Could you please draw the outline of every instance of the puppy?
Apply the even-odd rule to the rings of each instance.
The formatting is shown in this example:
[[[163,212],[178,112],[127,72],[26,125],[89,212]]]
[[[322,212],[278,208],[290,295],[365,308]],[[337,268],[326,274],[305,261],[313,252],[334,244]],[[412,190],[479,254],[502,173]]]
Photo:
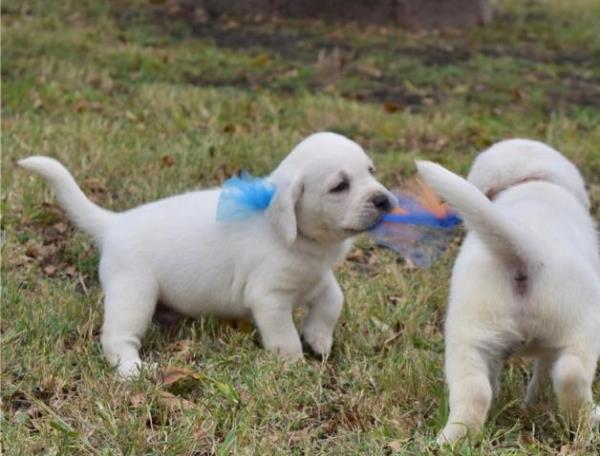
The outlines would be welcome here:
[[[580,418],[600,420],[599,410],[592,411],[592,383],[600,350],[600,258],[597,233],[589,212],[590,204],[579,170],[557,151],[540,142],[515,139],[497,143],[477,157],[466,181],[438,165],[428,162],[417,162],[420,175],[463,215],[469,232],[454,265],[445,331],[446,345],[445,373],[449,388],[450,417],[438,439],[440,443],[457,441],[469,431],[478,432],[484,424],[503,360],[512,354],[536,357],[534,373],[527,390],[526,404],[536,401],[541,380],[550,376],[561,411],[572,425]]]
[[[67,170],[52,158],[33,156],[20,161],[19,165],[44,177],[53,188],[59,202],[75,225],[93,237],[101,253],[99,276],[105,294],[104,317],[101,340],[104,353],[111,365],[117,365],[120,376],[129,377],[137,373],[141,364],[139,353],[142,338],[150,323],[158,301],[181,314],[192,317],[208,315],[236,318],[252,317],[258,329],[264,347],[288,359],[302,359],[302,343],[292,319],[292,311],[298,304],[307,304],[309,309],[301,328],[302,337],[314,352],[326,357],[330,351],[334,327],[342,309],[343,295],[332,271],[333,266],[349,251],[352,236],[372,228],[394,204],[394,196],[373,177],[374,165],[359,145],[343,136],[325,132],[312,135],[298,144],[269,177],[278,189],[265,212],[237,222],[224,223],[216,221],[217,205],[221,191],[217,188],[178,195],[117,213],[100,208],[85,197]]]

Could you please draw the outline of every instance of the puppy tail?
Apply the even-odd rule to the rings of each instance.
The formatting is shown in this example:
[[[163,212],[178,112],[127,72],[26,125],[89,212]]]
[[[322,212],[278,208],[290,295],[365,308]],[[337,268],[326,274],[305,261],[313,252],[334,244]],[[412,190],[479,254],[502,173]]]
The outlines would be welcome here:
[[[56,160],[48,157],[40,156],[32,156],[18,161],[19,166],[41,175],[50,185],[54,191],[58,201],[67,214],[70,220],[79,228],[93,237],[97,243],[101,242],[111,222],[117,214],[101,208],[88,199],[81,190],[68,170]]]
[[[512,265],[527,264],[539,257],[533,241],[533,236],[529,236],[525,229],[503,215],[485,195],[475,186],[461,177],[432,162],[424,161],[417,161],[417,167],[422,178],[456,209],[463,218],[468,228],[475,232],[495,255]]]

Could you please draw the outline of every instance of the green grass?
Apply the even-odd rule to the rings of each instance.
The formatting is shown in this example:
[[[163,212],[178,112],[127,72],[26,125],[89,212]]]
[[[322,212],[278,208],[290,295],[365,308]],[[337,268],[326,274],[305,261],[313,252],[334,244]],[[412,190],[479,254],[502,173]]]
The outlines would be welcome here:
[[[200,21],[168,11],[168,3],[133,0],[127,2],[6,0],[2,5],[2,423],[2,445],[6,454],[202,455],[207,454],[425,454],[438,452],[434,440],[448,413],[443,376],[443,338],[441,330],[455,246],[431,270],[413,270],[391,253],[374,248],[366,238],[358,239],[353,256],[336,270],[347,299],[331,359],[323,363],[309,359],[300,365],[284,365],[259,348],[252,329],[208,318],[167,327],[153,326],[143,344],[143,358],[159,365],[183,367],[206,375],[167,386],[151,371],[132,383],[120,383],[104,361],[99,344],[102,293],[96,275],[98,254],[84,235],[73,231],[42,181],[16,168],[16,159],[35,153],[54,156],[66,163],[86,192],[103,206],[119,210],[189,189],[217,184],[241,168],[259,175],[267,173],[303,137],[317,130],[335,130],[358,140],[373,157],[381,180],[393,187],[414,173],[414,158],[430,158],[464,174],[477,151],[498,139],[519,136],[541,139],[560,149],[581,168],[588,183],[596,219],[600,212],[600,4],[596,1],[499,2],[496,20],[486,28],[425,34],[385,29],[275,21]],[[513,359],[503,372],[501,396],[495,400],[485,431],[454,450],[455,454],[595,454],[600,444],[598,435],[573,441],[561,423],[553,400],[526,412],[520,409],[529,365]],[[595,398],[600,399],[600,381],[595,381]]]

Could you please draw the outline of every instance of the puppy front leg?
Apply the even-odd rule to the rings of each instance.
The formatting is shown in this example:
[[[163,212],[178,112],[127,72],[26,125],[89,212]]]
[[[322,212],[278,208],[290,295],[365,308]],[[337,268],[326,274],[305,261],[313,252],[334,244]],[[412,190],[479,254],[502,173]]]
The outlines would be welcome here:
[[[488,365],[488,361],[480,350],[469,344],[449,344],[446,349],[446,373],[449,390],[450,415],[447,424],[438,438],[438,444],[453,443],[466,436],[468,432],[479,432],[483,426],[490,406],[493,394]]]
[[[251,306],[252,314],[256,325],[259,331],[264,348],[268,350],[276,353],[285,359],[293,361],[298,360],[303,358],[301,342],[292,317],[293,304],[286,297],[277,295],[262,297],[259,302]]]
[[[303,339],[316,354],[326,357],[329,355],[333,342],[333,334],[335,327],[343,306],[343,293],[332,272],[330,270],[327,276],[320,286],[317,288],[316,293],[309,301],[309,310],[303,321],[301,333]]]

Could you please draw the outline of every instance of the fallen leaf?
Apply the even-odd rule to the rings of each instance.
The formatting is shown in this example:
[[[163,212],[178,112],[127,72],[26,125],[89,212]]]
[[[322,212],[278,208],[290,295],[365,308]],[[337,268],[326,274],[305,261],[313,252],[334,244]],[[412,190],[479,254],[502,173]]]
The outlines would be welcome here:
[[[114,86],[114,82],[112,78],[107,74],[103,74],[100,81],[100,88],[104,93],[109,94],[113,91]]]
[[[227,124],[223,129],[224,132],[227,133],[234,133],[236,130],[236,126],[232,124]]]
[[[100,193],[102,194],[107,192],[107,189],[103,182],[96,178],[90,178],[85,181],[85,189],[93,193]]]
[[[57,267],[51,264],[44,267],[43,270],[48,276],[52,276],[56,273]]]
[[[81,99],[74,103],[73,108],[75,112],[80,113],[86,110],[87,108],[87,104],[86,100],[82,99]]]
[[[166,155],[161,158],[163,165],[167,167],[171,167],[175,165],[176,163],[175,159],[171,156],[170,155]]]
[[[190,401],[174,395],[166,391],[162,391],[159,395],[158,399],[158,403],[172,410],[188,410],[194,407],[194,403]]]
[[[61,234],[65,233],[67,230],[68,226],[66,223],[62,222],[58,222],[53,225],[53,228],[59,232]]]
[[[68,266],[64,271],[67,276],[71,277],[75,277],[77,276],[77,272],[74,266]]]
[[[399,451],[403,448],[404,444],[404,442],[400,440],[393,440],[387,445],[390,450],[395,451]]]
[[[270,62],[271,58],[269,54],[265,53],[260,53],[254,57],[254,64],[259,66],[263,66]]]
[[[182,367],[171,366],[167,366],[162,373],[162,382],[164,386],[170,386],[175,384],[183,380],[200,380],[204,379],[204,375],[202,373],[194,371],[188,368]]]
[[[349,261],[360,263],[363,263],[365,260],[365,255],[363,251],[358,249],[356,249],[349,253],[346,258]]]
[[[372,77],[376,78],[380,78],[383,74],[381,70],[377,67],[375,65],[371,65],[365,63],[357,65],[357,68],[360,72]]]
[[[40,256],[41,254],[42,249],[41,244],[36,241],[32,239],[29,239],[25,244],[25,255],[31,258],[36,258]]]
[[[169,345],[168,349],[169,349],[176,352],[184,352],[189,351],[191,343],[191,340],[187,339],[182,339],[184,340],[180,340],[176,341]]]
[[[34,91],[31,92],[31,96],[33,103],[34,110],[35,109],[39,109],[43,107],[44,105],[43,101],[38,92],[34,90]]]
[[[130,401],[131,405],[135,408],[137,408],[146,403],[146,395],[141,392],[137,392],[139,393],[135,393],[130,396]]]
[[[400,104],[396,102],[392,101],[387,101],[383,103],[383,108],[385,112],[389,113],[393,113],[399,111],[401,108]]]
[[[186,361],[191,359],[193,355],[191,348],[191,341],[186,339],[184,340],[179,340],[171,344],[168,349],[173,352],[178,359]]]
[[[519,88],[515,88],[512,93],[512,97],[513,101],[518,101],[522,99],[523,97],[523,93],[521,89]]]

